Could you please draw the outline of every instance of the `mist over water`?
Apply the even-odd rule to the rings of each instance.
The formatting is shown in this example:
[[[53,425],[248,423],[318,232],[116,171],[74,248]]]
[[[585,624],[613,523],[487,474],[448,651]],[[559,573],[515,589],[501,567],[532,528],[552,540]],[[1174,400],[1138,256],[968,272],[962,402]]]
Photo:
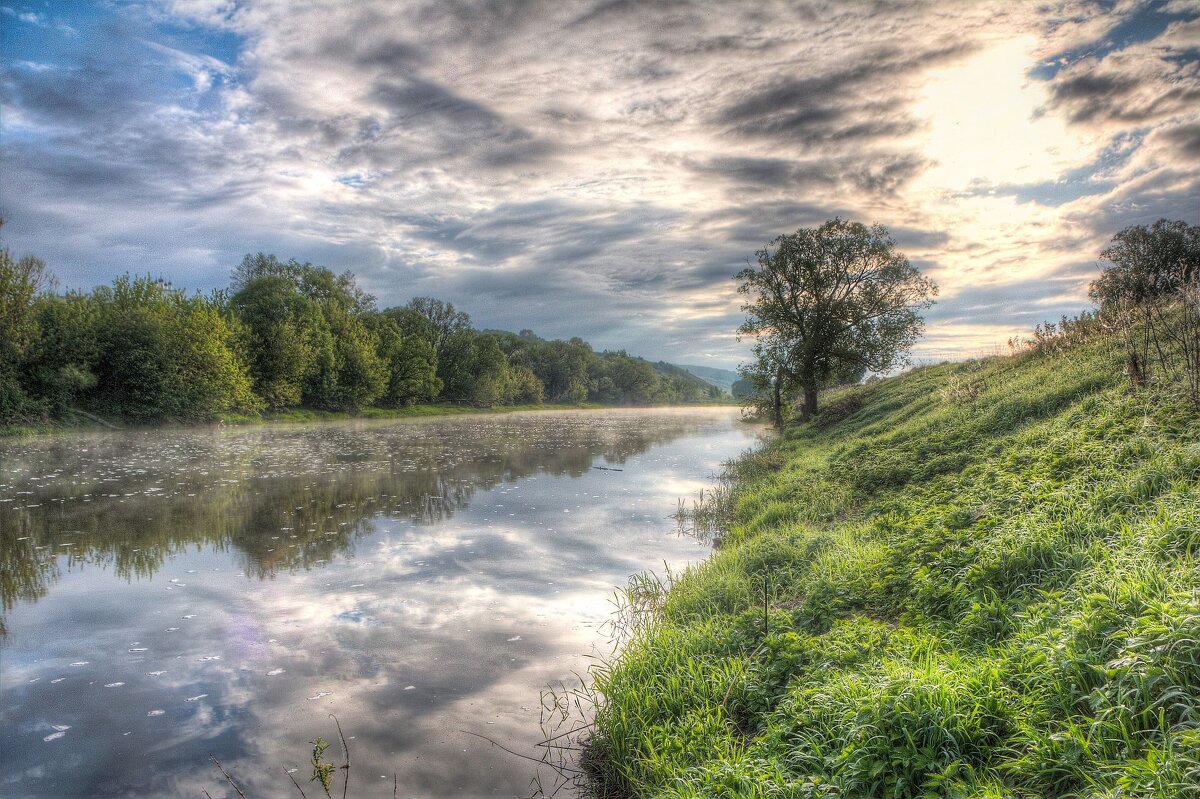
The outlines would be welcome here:
[[[541,688],[583,672],[610,648],[602,627],[610,616],[613,589],[642,569],[677,568],[706,556],[706,548],[678,534],[670,515],[679,497],[695,497],[724,461],[753,444],[760,429],[741,423],[732,408],[580,412],[543,412],[417,421],[87,434],[0,444],[0,586],[4,631],[0,643],[0,721],[7,738],[0,750],[0,795],[17,797],[234,795],[208,757],[218,758],[250,797],[294,792],[286,769],[308,790],[310,740],[319,735],[333,741],[328,758],[340,761],[332,712],[350,740],[353,796],[391,796],[394,772],[403,796],[528,796],[535,767],[461,731],[478,732],[514,750],[538,755]]]

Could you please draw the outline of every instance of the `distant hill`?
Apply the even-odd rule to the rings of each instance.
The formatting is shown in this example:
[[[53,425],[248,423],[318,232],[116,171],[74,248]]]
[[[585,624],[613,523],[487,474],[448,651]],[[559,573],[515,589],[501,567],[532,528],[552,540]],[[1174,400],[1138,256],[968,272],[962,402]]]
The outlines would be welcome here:
[[[674,377],[688,384],[702,386],[706,389],[710,386],[716,386],[728,393],[728,387],[698,375],[689,368],[663,361],[653,362],[632,356],[648,363],[658,372],[669,377]]]
[[[705,366],[685,365],[679,365],[679,367],[709,383],[718,386],[727,392],[731,391],[733,383],[739,379],[738,374],[731,370]]]

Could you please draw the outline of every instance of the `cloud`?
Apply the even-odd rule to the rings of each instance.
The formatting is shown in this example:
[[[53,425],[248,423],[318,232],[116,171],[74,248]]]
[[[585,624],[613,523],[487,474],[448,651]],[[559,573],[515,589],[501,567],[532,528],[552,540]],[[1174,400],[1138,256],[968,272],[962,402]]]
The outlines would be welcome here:
[[[1190,122],[1161,130],[1158,134],[1166,143],[1173,147],[1180,158],[1185,159],[1192,159],[1200,163],[1200,122]]]
[[[722,109],[716,117],[718,124],[730,125],[730,132],[744,136],[782,137],[854,146],[865,140],[893,139],[913,132],[919,124],[904,113],[905,96],[895,90],[896,85],[921,74],[928,68],[958,58],[972,49],[969,43],[960,43],[916,55],[892,51],[880,53],[857,53],[842,67],[815,77],[776,79],[767,85],[751,90]]]
[[[1172,23],[1157,37],[1076,61],[1064,67],[1052,78],[1050,108],[1064,112],[1071,122],[1084,124],[1143,125],[1182,114],[1193,115],[1200,98],[1200,20],[1192,19]]]
[[[42,254],[67,286],[90,286],[129,269],[163,272],[179,286],[218,287],[245,251],[270,251],[354,271],[385,306],[430,293],[469,309],[481,325],[590,337],[595,344],[667,359],[709,351],[731,366],[746,353],[730,336],[741,315],[731,276],[772,237],[837,216],[888,225],[906,254],[944,287],[929,341],[966,342],[958,298],[978,284],[1019,295],[1098,248],[1117,229],[1157,214],[1178,218],[1195,208],[1197,179],[1182,166],[1196,159],[1198,13],[1185,4],[1005,3],[770,2],[759,4],[597,2],[345,4],[180,0],[136,14],[133,7],[105,6],[47,17],[36,50],[14,51],[0,78],[6,121],[5,240],[14,250]],[[6,17],[45,10],[15,5]]]

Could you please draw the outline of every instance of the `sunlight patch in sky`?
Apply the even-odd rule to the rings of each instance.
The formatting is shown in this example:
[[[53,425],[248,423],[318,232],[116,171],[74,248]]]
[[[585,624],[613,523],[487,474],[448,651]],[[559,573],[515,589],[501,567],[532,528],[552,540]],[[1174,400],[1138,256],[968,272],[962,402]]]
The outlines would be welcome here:
[[[1060,117],[1044,113],[1049,97],[1044,83],[1027,77],[1037,42],[1031,37],[1022,37],[993,45],[963,63],[930,72],[914,110],[916,116],[928,120],[929,129],[920,137],[923,154],[934,163],[916,182],[916,187],[962,192],[976,185],[1029,184],[1056,180],[1068,169],[1093,160],[1098,137],[1068,127]]]

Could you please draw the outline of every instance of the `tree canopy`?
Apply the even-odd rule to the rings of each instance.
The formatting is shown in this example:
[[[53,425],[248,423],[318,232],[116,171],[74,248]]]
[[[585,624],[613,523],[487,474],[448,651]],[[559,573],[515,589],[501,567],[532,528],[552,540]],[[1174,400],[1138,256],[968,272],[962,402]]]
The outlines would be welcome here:
[[[720,399],[722,392],[691,374],[622,353],[596,353],[584,340],[547,341],[530,332],[476,331],[467,314],[440,300],[420,296],[403,306],[377,310],[374,298],[360,287],[352,271],[337,274],[321,266],[261,253],[249,255],[232,271],[229,289],[206,296],[184,292],[148,275],[127,275],[89,292],[54,293],[52,277],[38,258],[16,258],[0,247],[0,425],[45,420],[75,413],[141,422],[159,420],[201,421],[230,415],[299,407],[353,411],[372,405],[399,407],[421,402],[451,402],[474,405],[562,403],[659,404],[706,402]]]
[[[1138,225],[1125,228],[1114,236],[1111,243],[1101,254],[1102,258],[1113,263],[1089,287],[1090,298],[1105,310],[1125,304],[1140,304],[1178,293],[1188,283],[1200,277],[1200,226],[1189,226],[1185,222],[1160,219],[1149,227]]]
[[[789,390],[803,391],[805,418],[816,412],[818,392],[829,385],[859,380],[867,372],[887,371],[898,364],[923,331],[923,320],[918,311],[931,305],[938,288],[897,250],[887,230],[880,225],[868,226],[835,218],[816,228],[802,228],[791,234],[781,235],[756,254],[756,263],[737,273],[738,291],[747,297],[742,309],[748,314],[738,334],[755,338],[754,361],[743,374],[758,386],[769,385],[776,424],[782,424],[782,397]]]

